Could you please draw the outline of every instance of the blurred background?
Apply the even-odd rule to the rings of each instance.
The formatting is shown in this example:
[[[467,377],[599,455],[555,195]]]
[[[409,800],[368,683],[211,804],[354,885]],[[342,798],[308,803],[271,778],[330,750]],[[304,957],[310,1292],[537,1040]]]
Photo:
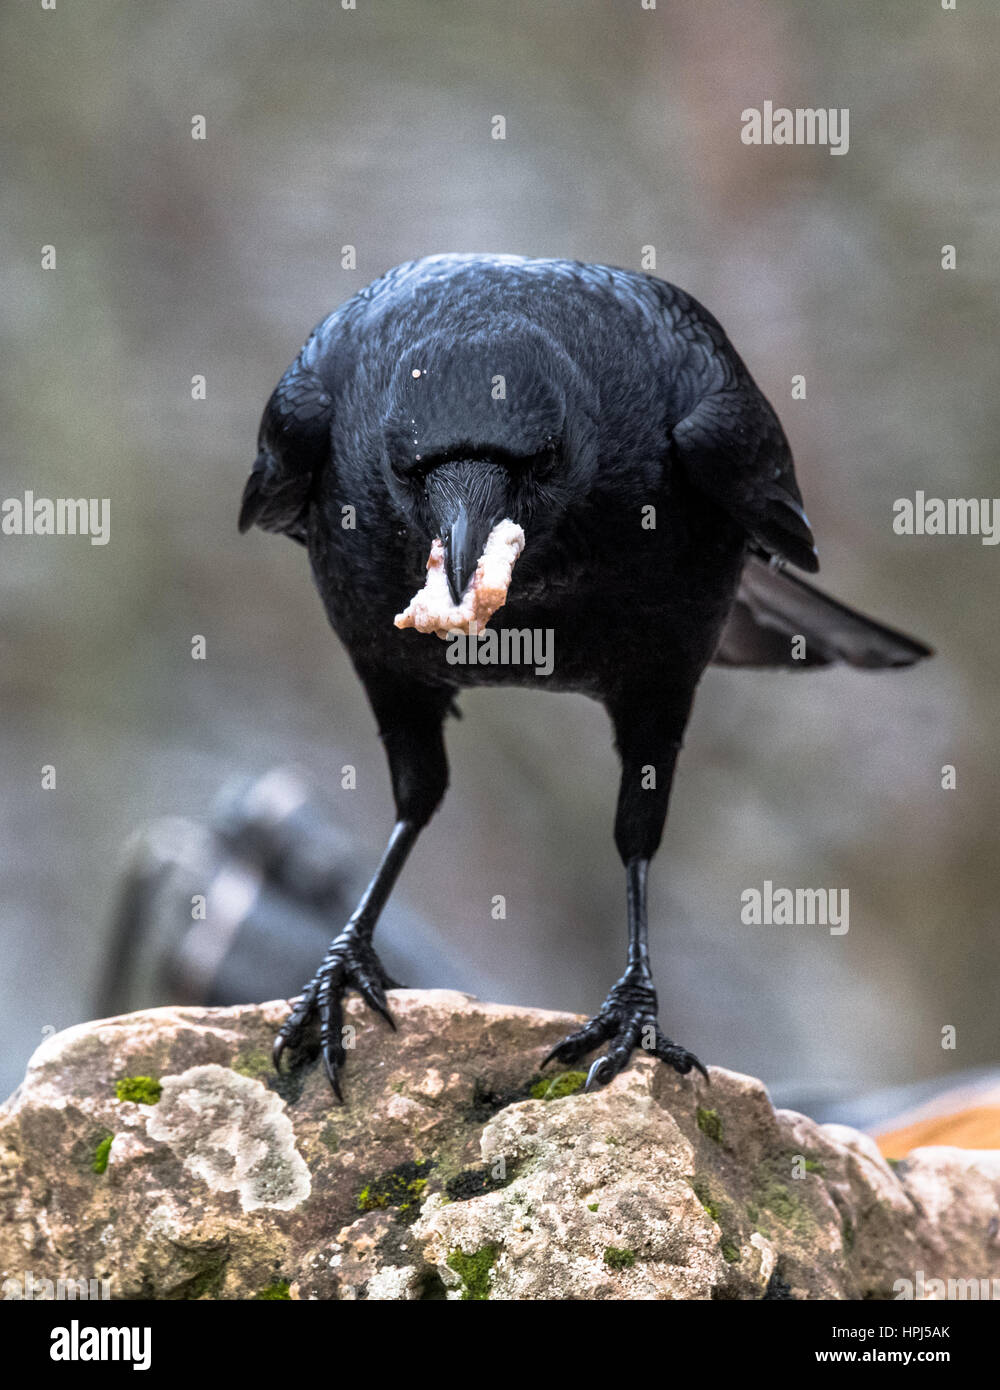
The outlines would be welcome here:
[[[989,0],[964,0],[953,14],[930,0],[659,0],[656,9],[601,0],[357,0],[359,4],[92,0],[85,6],[5,6],[0,27],[6,57],[3,496],[110,497],[111,544],[96,548],[83,538],[1,537],[0,1094],[11,1090],[44,1032],[92,1017],[119,947],[112,935],[126,841],[151,820],[205,821],[223,786],[296,764],[355,848],[361,879],[373,868],[391,824],[388,778],[369,709],[312,588],[303,551],[283,538],[236,534],[235,516],[264,401],[316,320],[400,260],[451,249],[571,257],[639,268],[642,246],[656,247],[656,273],[694,293],[721,321],[785,423],[830,590],[937,647],[937,659],[906,673],[784,675],[710,670],[702,685],[652,886],[652,947],[665,1029],[708,1061],[764,1077],[778,1098],[833,1114],[838,1099],[998,1061],[998,552],[973,537],[896,537],[891,504],[911,495],[996,495],[997,14]],[[504,1002],[592,1012],[623,967],[624,878],[610,837],[618,773],[603,710],[580,697],[481,691],[463,695],[464,720],[449,725],[452,789],[405,871],[398,892],[409,985],[454,985]],[[850,889],[850,931],[742,925],[739,894],[764,883]],[[742,145],[740,112],[764,104],[850,108],[850,151]],[[940,268],[943,244],[957,245],[957,270]],[[358,767],[357,789],[340,789],[343,764]],[[806,375],[807,400],[791,400],[792,375]],[[507,140],[490,139],[493,115],[506,116]],[[507,920],[490,917],[495,893],[507,896]],[[957,767],[957,789],[942,790],[942,765]],[[45,244],[57,247],[57,269],[40,269]],[[343,246],[357,247],[357,269],[341,269]],[[191,399],[194,375],[207,377],[207,399]],[[193,635],[206,637],[207,659],[191,659]],[[44,764],[57,768],[57,788],[42,790]],[[191,139],[193,116],[205,116],[207,139]],[[253,998],[282,993],[261,978]]]

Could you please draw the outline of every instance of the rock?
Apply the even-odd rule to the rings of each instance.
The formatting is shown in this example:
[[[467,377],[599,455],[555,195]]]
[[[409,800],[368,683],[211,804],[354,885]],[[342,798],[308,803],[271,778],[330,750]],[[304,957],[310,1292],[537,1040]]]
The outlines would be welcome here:
[[[7,1297],[43,1280],[108,1280],[113,1298],[628,1299],[892,1298],[903,1280],[935,1290],[930,1280],[1000,1278],[1000,1152],[924,1147],[891,1168],[869,1137],[773,1108],[761,1082],[722,1069],[684,1079],[643,1055],[603,1091],[584,1096],[581,1073],[537,1075],[545,1051],[579,1021],[572,1016],[484,1003],[451,991],[393,991],[394,1034],[352,997],[345,1016],[356,1035],[345,1077],[346,1105],[335,1104],[320,1065],[305,1058],[279,1078],[268,1057],[285,1002],[223,1009],[161,1008],[80,1026],[48,1038],[32,1057],[24,1083],[0,1110],[0,1275]]]

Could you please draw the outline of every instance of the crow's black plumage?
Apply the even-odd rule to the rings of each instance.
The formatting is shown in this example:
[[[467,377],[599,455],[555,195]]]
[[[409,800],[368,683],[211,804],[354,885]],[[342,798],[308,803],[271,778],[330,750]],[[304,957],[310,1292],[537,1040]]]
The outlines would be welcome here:
[[[595,1018],[550,1054],[567,1063],[603,1047],[590,1072],[590,1087],[611,1079],[641,1044],[684,1074],[701,1063],[660,1031],[646,941],[646,873],[663,831],[674,767],[698,682],[708,663],[790,667],[844,662],[861,668],[907,665],[930,653],[927,647],[853,612],[785,571],[785,563],[812,573],[819,564],[782,427],[716,320],[685,292],[648,275],[582,263],[503,256],[441,255],[396,267],[321,322],[275,390],[262,416],[257,459],[245,489],[239,525],[286,533],[307,547],[319,593],[368,694],[388,757],[398,820],[371,885],[278,1035],[274,1056],[299,1045],[314,1015],[328,1075],[340,1095],[342,994],[352,986],[391,1023],[384,991],[391,984],[371,945],[375,922],[418,832],[439,804],[448,780],[441,726],[461,686],[516,683],[591,695],[607,707],[623,764],[614,838],[627,872],[628,966]],[[504,605],[489,623],[493,629],[552,630],[556,660],[548,677],[528,665],[450,664],[445,643],[392,623],[423,581],[431,540],[444,539],[449,587],[460,598],[492,527],[506,517],[521,525],[527,538]],[[792,638],[805,637],[804,660],[792,655]]]

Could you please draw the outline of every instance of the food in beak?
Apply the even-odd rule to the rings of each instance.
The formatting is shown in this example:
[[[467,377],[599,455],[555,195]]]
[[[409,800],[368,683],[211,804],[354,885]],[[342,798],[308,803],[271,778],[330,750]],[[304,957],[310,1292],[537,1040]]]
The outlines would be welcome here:
[[[413,628],[422,633],[434,633],[443,639],[451,632],[469,633],[472,623],[479,632],[492,615],[505,603],[514,565],[526,542],[522,527],[506,518],[496,525],[490,533],[474,574],[458,606],[453,603],[447,582],[444,545],[440,538],[433,539],[427,565],[427,577],[423,588],[412,598],[404,611],[395,617],[394,624],[398,629]]]

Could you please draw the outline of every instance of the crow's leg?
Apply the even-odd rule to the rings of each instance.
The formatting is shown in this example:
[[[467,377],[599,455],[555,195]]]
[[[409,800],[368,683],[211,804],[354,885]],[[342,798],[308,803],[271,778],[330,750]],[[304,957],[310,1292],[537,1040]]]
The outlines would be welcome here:
[[[545,1060],[573,1063],[607,1042],[606,1050],[590,1067],[585,1089],[592,1090],[608,1082],[626,1066],[633,1051],[639,1046],[686,1075],[694,1067],[708,1077],[699,1059],[664,1035],[657,1022],[657,998],[650,969],[647,930],[647,870],[662,836],[675,766],[694,691],[694,683],[671,694],[669,687],[659,686],[652,701],[647,689],[643,697],[621,697],[608,703],[623,764],[615,827],[615,841],[626,870],[628,922],[627,970],[610,991],[596,1017],[556,1046]]]
[[[389,761],[397,819],[378,868],[344,929],[334,938],[315,976],[307,984],[274,1042],[273,1057],[278,1069],[285,1050],[298,1048],[308,1025],[318,1015],[320,1026],[320,1047],[327,1075],[337,1098],[343,1100],[338,1076],[346,1060],[343,1038],[342,996],[350,987],[358,990],[365,1002],[394,1028],[384,990],[395,987],[372,947],[375,925],[418,834],[440,802],[447,787],[448,771],[443,739],[443,720],[453,694],[452,690],[435,690],[374,675],[363,677]]]

